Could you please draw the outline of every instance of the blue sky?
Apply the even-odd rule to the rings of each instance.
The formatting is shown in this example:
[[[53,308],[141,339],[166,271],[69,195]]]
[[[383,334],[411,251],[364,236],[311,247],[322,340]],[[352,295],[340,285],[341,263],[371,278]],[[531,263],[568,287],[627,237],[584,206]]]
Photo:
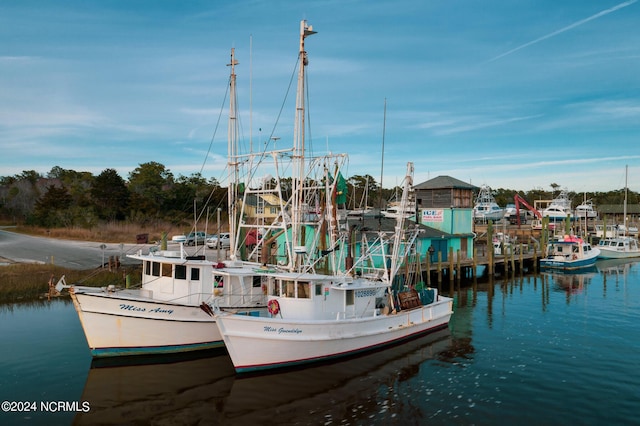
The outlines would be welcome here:
[[[383,184],[386,188],[400,183],[408,161],[414,161],[416,183],[444,174],[478,185],[526,190],[557,184],[575,192],[616,190],[625,186],[624,166],[629,165],[629,189],[640,190],[640,2],[607,0],[379,1],[352,0],[288,1],[28,1],[0,2],[0,177],[33,170],[46,174],[54,166],[97,174],[108,167],[118,170],[124,178],[141,163],[159,161],[176,175],[201,174],[225,181],[228,106],[222,110],[229,73],[230,48],[235,48],[242,141],[261,147],[273,134],[279,146],[291,146],[293,137],[295,82],[277,121],[297,58],[300,19],[306,19],[318,33],[307,39],[310,116],[310,144],[316,153],[329,151],[349,153],[347,175],[370,174],[379,180],[385,98],[387,102]]]

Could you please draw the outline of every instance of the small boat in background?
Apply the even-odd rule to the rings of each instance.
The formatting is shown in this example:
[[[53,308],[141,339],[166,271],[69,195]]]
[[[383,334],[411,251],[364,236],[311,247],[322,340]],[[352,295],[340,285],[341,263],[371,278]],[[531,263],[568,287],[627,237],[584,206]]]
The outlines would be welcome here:
[[[640,247],[637,238],[632,236],[631,227],[628,226],[627,221],[627,188],[626,177],[625,180],[624,216],[624,225],[616,226],[618,234],[611,238],[606,238],[600,241],[598,247],[600,249],[600,253],[599,257],[603,259],[619,259],[640,257]],[[637,235],[637,227],[633,235]],[[627,175],[627,171],[625,171],[625,176]]]
[[[505,214],[505,209],[499,206],[496,202],[491,189],[488,185],[482,185],[479,192],[478,196],[477,196],[473,210],[473,218],[475,222],[486,222],[490,220],[497,221],[503,218]]]
[[[629,236],[617,236],[619,237],[608,238],[600,240],[598,246],[600,253],[599,258],[604,259],[622,259],[627,258],[640,257],[640,246],[636,238]]]
[[[572,235],[565,235],[564,237],[550,241],[547,247],[547,256],[539,261],[541,268],[564,270],[574,270],[592,267],[595,263],[600,253],[599,249],[593,247],[582,239]]]
[[[558,196],[552,200],[548,207],[542,210],[542,217],[549,217],[549,220],[553,222],[562,221],[568,217],[572,216],[573,212],[571,208],[571,201],[568,196],[567,189],[562,190]]]
[[[578,205],[575,209],[575,217],[582,220],[589,219],[596,219],[598,216],[597,210],[595,208],[591,200],[585,200],[582,204]]]

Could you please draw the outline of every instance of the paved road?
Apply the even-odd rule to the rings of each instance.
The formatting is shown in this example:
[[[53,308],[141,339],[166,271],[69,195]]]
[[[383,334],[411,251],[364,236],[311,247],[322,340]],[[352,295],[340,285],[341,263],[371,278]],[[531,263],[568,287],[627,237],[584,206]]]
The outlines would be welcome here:
[[[119,256],[126,263],[126,254],[135,252],[139,249],[144,249],[144,245],[124,244],[111,244],[107,243],[74,241],[30,236],[11,232],[6,229],[0,229],[0,257],[19,263],[51,263],[72,269],[90,269],[100,266],[103,261],[107,262],[110,256]]]
[[[3,258],[13,262],[24,263],[52,263],[66,268],[82,270],[96,268],[108,261],[110,256],[119,256],[123,264],[132,264],[138,261],[128,259],[125,255],[135,253],[140,250],[147,254],[152,244],[127,244],[92,242],[65,240],[31,236],[10,232],[10,228],[0,228],[0,263],[4,262]],[[185,247],[187,254],[203,254],[203,246],[196,247]],[[206,251],[207,258],[215,259],[215,250],[210,249]],[[169,242],[168,250],[180,250],[178,244]]]

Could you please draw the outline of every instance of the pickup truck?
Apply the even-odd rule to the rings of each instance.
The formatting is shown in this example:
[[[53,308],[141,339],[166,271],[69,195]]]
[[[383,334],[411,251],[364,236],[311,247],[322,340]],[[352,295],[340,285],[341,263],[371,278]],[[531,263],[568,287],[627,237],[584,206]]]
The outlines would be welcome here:
[[[204,232],[192,232],[187,235],[186,240],[186,245],[191,246],[197,245],[204,244],[207,238],[207,234]]]

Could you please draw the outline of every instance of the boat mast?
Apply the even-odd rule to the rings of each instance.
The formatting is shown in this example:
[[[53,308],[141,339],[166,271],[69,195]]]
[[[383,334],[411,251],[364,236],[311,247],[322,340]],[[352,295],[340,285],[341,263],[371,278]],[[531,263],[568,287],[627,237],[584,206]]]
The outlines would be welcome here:
[[[389,274],[389,283],[391,286],[403,260],[400,255],[401,245],[405,244],[405,250],[411,248],[412,244],[404,238],[405,216],[404,212],[407,210],[409,203],[409,192],[413,184],[414,167],[413,162],[408,162],[404,181],[402,197],[400,203],[400,213],[396,219],[396,224],[392,250],[391,262]]]
[[[625,192],[623,210],[623,222],[625,230],[624,231],[624,236],[628,236],[627,221],[627,203],[628,181],[628,165],[626,165],[625,168]]]
[[[303,192],[305,173],[305,166],[304,162],[305,150],[305,112],[304,108],[305,104],[305,95],[304,88],[305,68],[308,64],[308,60],[304,45],[304,40],[308,36],[316,33],[306,20],[301,20],[300,27],[299,67],[294,130],[293,171],[293,181],[292,220],[293,224],[292,231],[292,242],[293,246],[304,246],[305,242],[302,239],[301,225],[302,221],[304,204],[304,196]],[[299,263],[298,260],[299,255],[294,248],[289,267],[297,267]]]
[[[229,181],[228,190],[229,224],[230,246],[230,256],[231,260],[236,260],[237,253],[235,241],[236,237],[238,185],[239,173],[238,151],[237,140],[238,132],[237,109],[236,103],[237,99],[236,88],[236,80],[235,67],[238,63],[235,58],[235,49],[231,48],[231,59],[229,64],[226,65],[230,67],[230,107],[228,127],[228,168],[232,174]]]

